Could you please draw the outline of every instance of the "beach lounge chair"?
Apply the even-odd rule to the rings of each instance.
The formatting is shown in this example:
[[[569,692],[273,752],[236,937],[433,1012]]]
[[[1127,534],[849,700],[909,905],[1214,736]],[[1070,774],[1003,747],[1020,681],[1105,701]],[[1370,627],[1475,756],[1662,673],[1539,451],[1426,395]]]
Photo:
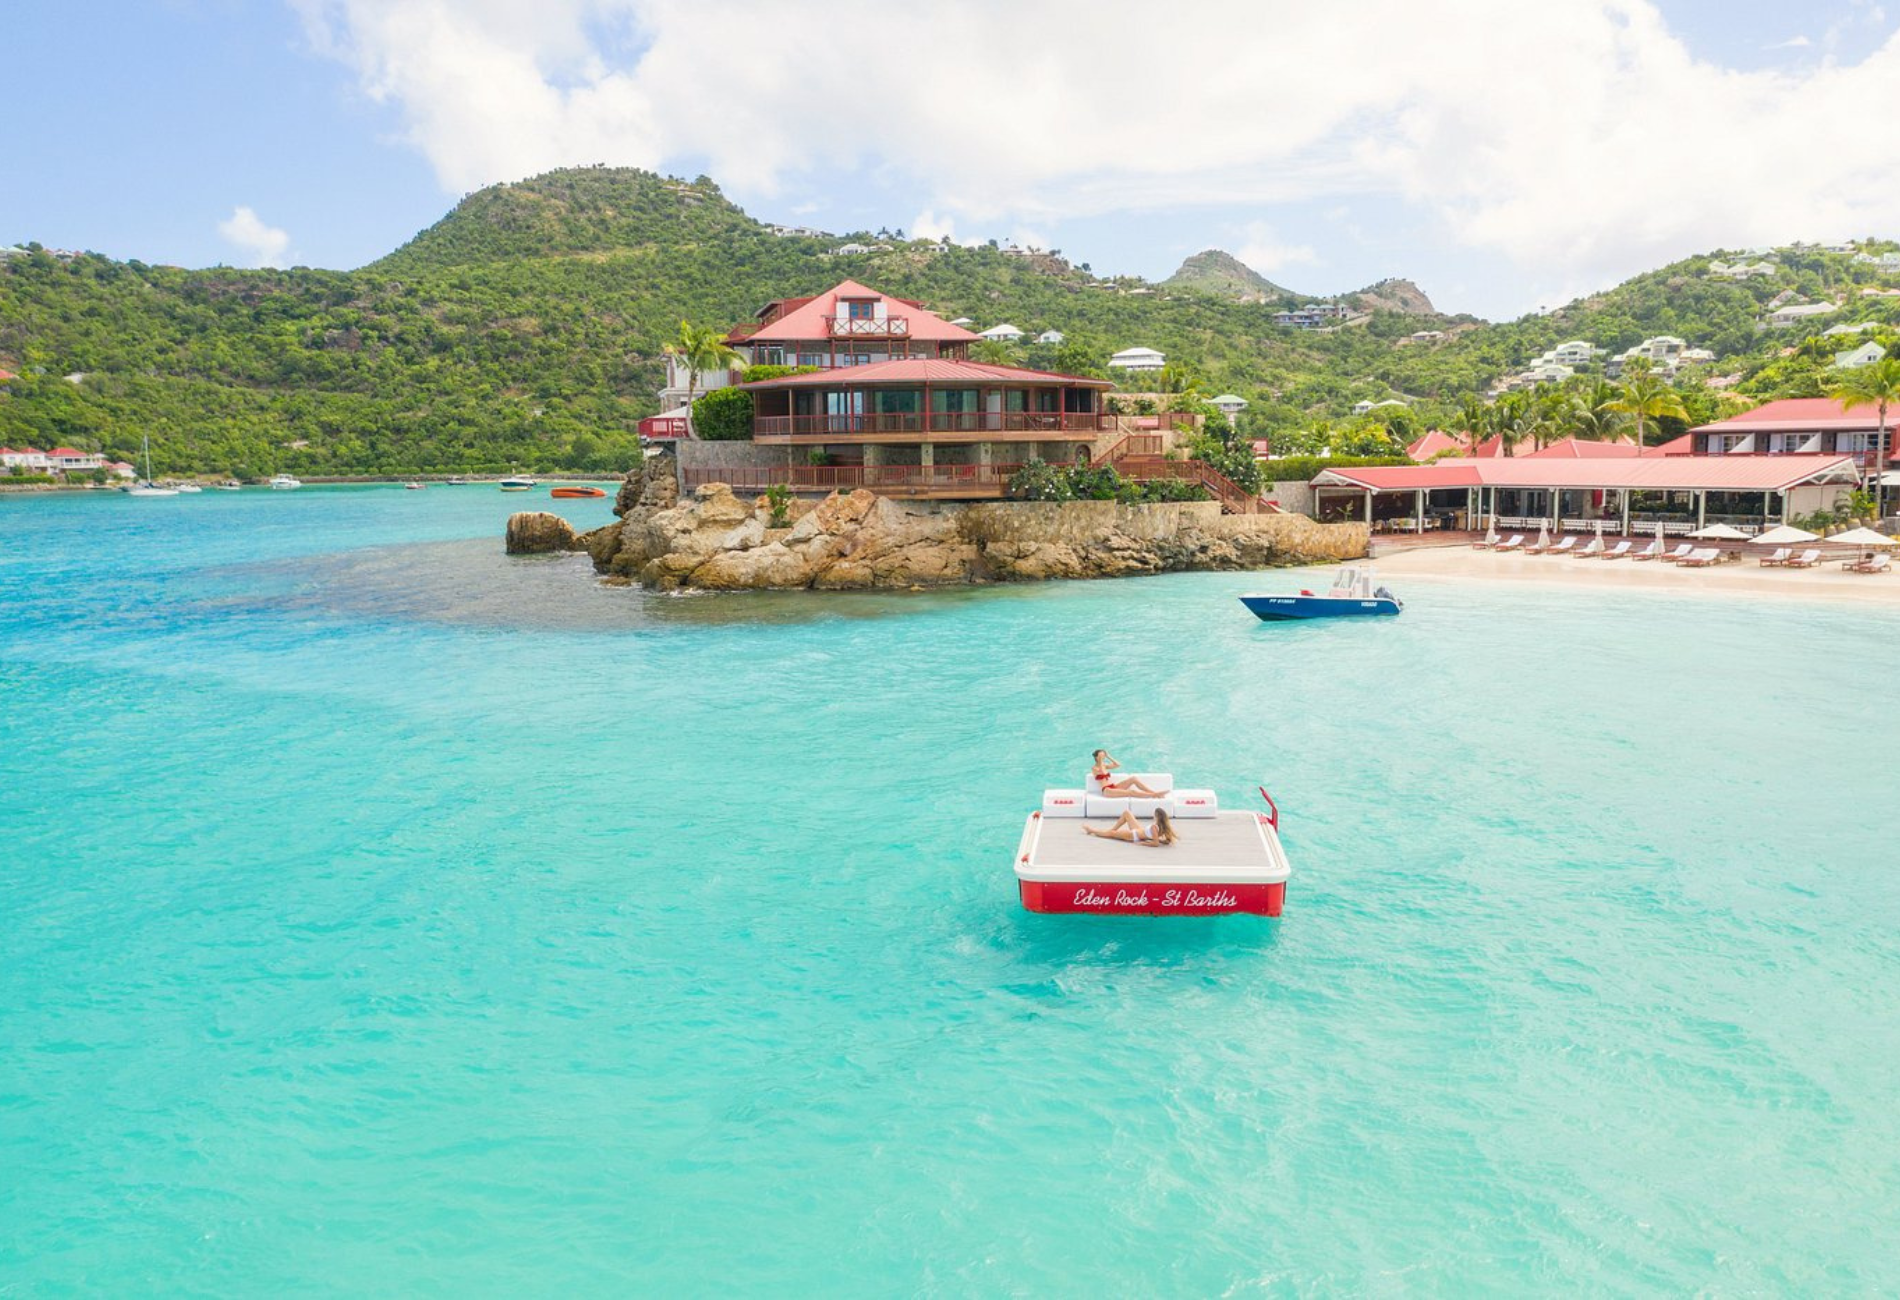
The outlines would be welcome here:
[[[1574,549],[1577,539],[1573,536],[1568,536],[1549,549],[1548,554],[1554,555],[1571,553]]]
[[[1759,563],[1760,567],[1778,567],[1785,566],[1789,561],[1792,555],[1791,548],[1779,548],[1770,555],[1760,558]]]
[[[1664,548],[1661,540],[1652,540],[1648,546],[1630,558],[1637,561],[1648,561],[1657,559],[1663,555]]]
[[[1679,567],[1706,567],[1721,562],[1721,551],[1717,548],[1697,548],[1691,550],[1689,554],[1676,561]]]
[[[1675,549],[1664,554],[1660,558],[1664,563],[1678,563],[1693,553],[1695,549],[1692,543],[1685,542],[1679,544]]]
[[[1864,555],[1856,559],[1843,562],[1842,569],[1852,572],[1868,574],[1891,572],[1891,560],[1885,553]]]
[[[1591,538],[1590,542],[1582,549],[1574,553],[1577,558],[1594,558],[1603,554],[1605,549],[1605,543],[1601,536]]]
[[[1813,568],[1819,563],[1821,552],[1817,549],[1809,549],[1802,552],[1800,556],[1783,561],[1782,567],[1801,568]]]
[[[1631,553],[1632,543],[1629,539],[1620,541],[1613,547],[1601,554],[1600,558],[1604,560],[1612,560],[1626,557]]]
[[[1523,534],[1514,534],[1507,540],[1493,547],[1494,552],[1501,552],[1522,550],[1524,539]]]

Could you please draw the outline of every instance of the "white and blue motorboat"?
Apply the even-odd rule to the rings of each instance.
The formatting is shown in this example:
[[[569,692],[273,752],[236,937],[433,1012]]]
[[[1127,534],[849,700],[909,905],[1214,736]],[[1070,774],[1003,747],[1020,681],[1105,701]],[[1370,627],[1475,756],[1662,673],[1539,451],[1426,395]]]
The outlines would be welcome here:
[[[1386,588],[1377,586],[1373,570],[1368,566],[1346,565],[1337,570],[1329,591],[1323,596],[1304,590],[1297,595],[1251,594],[1240,596],[1243,605],[1262,621],[1286,621],[1318,618],[1398,615],[1403,609],[1403,603]]]

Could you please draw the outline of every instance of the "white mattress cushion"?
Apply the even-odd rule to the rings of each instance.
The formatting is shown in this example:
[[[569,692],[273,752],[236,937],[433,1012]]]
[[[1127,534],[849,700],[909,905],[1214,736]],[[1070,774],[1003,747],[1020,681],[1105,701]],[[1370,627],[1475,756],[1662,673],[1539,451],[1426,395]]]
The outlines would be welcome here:
[[[1087,791],[1078,789],[1046,789],[1043,797],[1042,816],[1050,818],[1082,818],[1086,816]]]
[[[1087,816],[1091,818],[1118,818],[1123,811],[1130,811],[1141,817],[1150,817],[1155,809],[1169,806],[1170,801],[1165,799],[1107,796],[1091,792],[1087,797]]]
[[[1167,802],[1171,814],[1178,818],[1214,818],[1218,813],[1218,801],[1214,790],[1188,789],[1178,789],[1173,791]]]

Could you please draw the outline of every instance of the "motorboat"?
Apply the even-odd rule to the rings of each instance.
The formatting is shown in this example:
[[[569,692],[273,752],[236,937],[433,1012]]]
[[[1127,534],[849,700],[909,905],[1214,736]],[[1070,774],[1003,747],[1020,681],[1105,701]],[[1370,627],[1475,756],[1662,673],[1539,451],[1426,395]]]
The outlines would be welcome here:
[[[458,475],[449,477],[445,484],[454,486],[466,485],[474,481],[465,476]]]
[[[300,480],[289,474],[279,474],[272,477],[268,486],[273,490],[296,490],[303,486]]]
[[[498,486],[503,491],[527,491],[537,486],[539,481],[529,477],[514,475],[500,479]]]
[[[1387,589],[1376,585],[1376,576],[1371,566],[1345,565],[1336,572],[1329,590],[1323,595],[1304,589],[1296,595],[1250,594],[1239,597],[1244,606],[1262,621],[1286,621],[1318,618],[1398,615],[1403,609],[1402,601]]]
[[[187,494],[196,494],[202,492],[202,486],[196,483],[178,482],[168,485],[175,488],[176,492]]]
[[[142,435],[142,447],[145,472],[145,479],[122,489],[128,495],[134,497],[173,497],[179,495],[178,488],[159,485],[153,481],[149,439],[149,435]]]
[[[1222,809],[1213,790],[1176,788],[1168,774],[1139,774],[1144,782],[1169,794],[1153,799],[1113,797],[1084,789],[1046,789],[1041,810],[1029,813],[1014,861],[1021,905],[1030,912],[1104,915],[1209,916],[1236,913],[1280,917],[1291,869],[1279,837],[1279,810],[1263,787],[1260,791],[1269,811]],[[1177,838],[1170,846],[1154,847],[1089,833],[1109,830],[1126,811],[1150,825],[1156,808],[1168,810]]]
[[[590,498],[600,498],[605,496],[606,492],[599,487],[587,486],[557,486],[550,490],[550,497],[561,499]]]
[[[214,485],[214,489],[222,491],[238,491],[242,489],[242,483],[234,479],[228,479]]]
[[[423,482],[417,481],[412,481],[404,484],[404,489],[410,491],[417,491],[424,490],[426,486]]]

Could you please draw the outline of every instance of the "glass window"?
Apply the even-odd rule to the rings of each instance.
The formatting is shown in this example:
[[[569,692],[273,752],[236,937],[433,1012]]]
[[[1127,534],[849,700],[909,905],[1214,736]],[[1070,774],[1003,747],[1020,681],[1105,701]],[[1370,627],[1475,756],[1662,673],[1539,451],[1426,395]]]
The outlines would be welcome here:
[[[979,409],[977,390],[937,389],[932,392],[932,410],[938,412],[972,412]]]
[[[856,320],[866,320],[874,318],[874,302],[867,300],[848,300],[846,304],[849,319]]]

